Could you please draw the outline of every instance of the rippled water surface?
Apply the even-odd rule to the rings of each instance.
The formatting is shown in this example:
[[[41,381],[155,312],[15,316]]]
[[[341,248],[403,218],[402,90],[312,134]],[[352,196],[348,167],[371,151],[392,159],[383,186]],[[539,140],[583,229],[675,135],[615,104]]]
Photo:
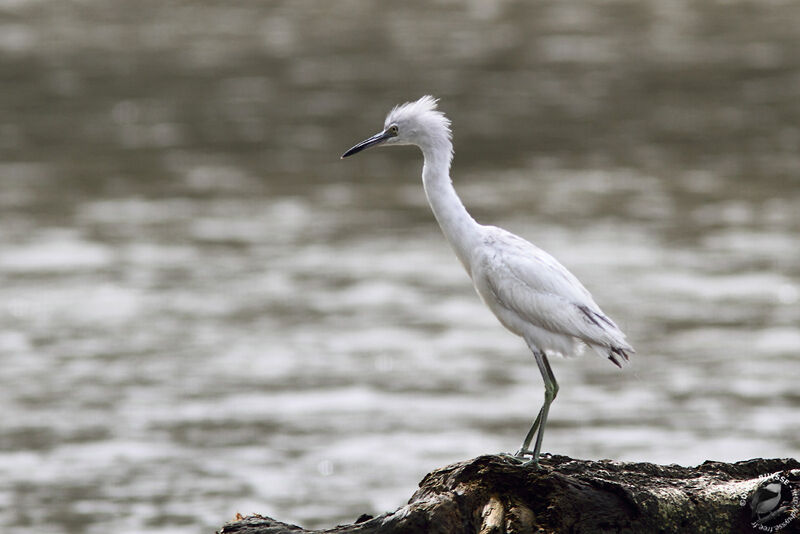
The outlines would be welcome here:
[[[128,2],[0,1],[0,498],[0,528],[4,533],[211,532],[236,513],[260,513],[309,527],[330,526],[402,506],[426,471],[484,453],[516,450],[542,399],[542,383],[529,351],[483,308],[433,220],[419,184],[420,156],[414,149],[375,150],[341,162],[338,154],[381,127],[385,111],[398,102],[432,92],[455,123],[455,186],[478,221],[504,226],[548,249],[577,275],[638,348],[634,363],[622,372],[594,355],[552,363],[562,388],[551,413],[544,449],[578,457],[680,463],[798,455],[800,439],[800,4],[793,2],[470,2]]]

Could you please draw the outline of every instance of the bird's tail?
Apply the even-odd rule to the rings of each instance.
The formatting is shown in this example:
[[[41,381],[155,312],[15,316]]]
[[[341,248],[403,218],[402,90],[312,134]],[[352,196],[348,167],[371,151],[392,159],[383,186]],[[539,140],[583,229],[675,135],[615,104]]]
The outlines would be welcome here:
[[[592,345],[592,348],[601,356],[605,357],[618,367],[622,368],[624,363],[629,362],[630,354],[635,353],[634,349],[628,345],[623,347],[619,346],[610,347],[606,346]]]
[[[629,357],[628,352],[634,353],[633,349],[629,347],[625,348],[616,347],[612,347],[608,354],[608,359],[620,368],[622,368],[622,364],[617,358],[617,356],[621,356],[624,361],[627,362],[629,361]]]

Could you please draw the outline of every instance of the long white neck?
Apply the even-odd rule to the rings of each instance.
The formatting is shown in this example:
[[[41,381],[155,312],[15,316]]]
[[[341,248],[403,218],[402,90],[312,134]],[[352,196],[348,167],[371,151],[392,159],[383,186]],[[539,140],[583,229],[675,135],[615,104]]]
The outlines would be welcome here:
[[[426,195],[435,217],[448,241],[462,264],[470,275],[470,259],[471,253],[479,243],[480,237],[480,226],[469,214],[457,194],[452,184],[449,174],[452,151],[452,145],[449,140],[440,140],[432,146],[421,147],[424,158],[422,176],[423,184]]]

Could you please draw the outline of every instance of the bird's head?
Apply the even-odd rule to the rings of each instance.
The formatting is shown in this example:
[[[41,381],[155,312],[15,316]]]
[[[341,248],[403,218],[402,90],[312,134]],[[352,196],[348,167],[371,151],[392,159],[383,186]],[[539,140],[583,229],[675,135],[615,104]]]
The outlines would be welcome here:
[[[452,152],[450,122],[444,114],[437,109],[437,98],[427,95],[414,102],[409,102],[396,106],[388,113],[382,131],[352,147],[342,155],[343,159],[370,147],[382,144],[387,145],[416,145],[425,150],[438,148]]]

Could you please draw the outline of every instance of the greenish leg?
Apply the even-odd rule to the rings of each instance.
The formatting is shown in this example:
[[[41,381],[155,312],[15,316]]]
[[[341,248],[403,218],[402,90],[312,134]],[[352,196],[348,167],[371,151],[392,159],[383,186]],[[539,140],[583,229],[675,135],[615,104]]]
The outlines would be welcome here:
[[[531,346],[541,374],[543,378],[545,387],[544,397],[544,403],[524,440],[521,448],[515,455],[520,458],[526,454],[532,454],[532,459],[527,463],[532,463],[537,466],[543,438],[544,431],[549,411],[550,405],[556,397],[559,387],[551,368],[549,362],[545,353]],[[536,433],[536,440],[533,451],[528,450],[533,437]]]
[[[516,456],[521,457],[527,454],[532,454],[533,451],[529,451],[529,447],[534,435],[540,426],[540,422],[542,417],[543,407],[542,407],[527,434],[520,449],[517,451]]]

